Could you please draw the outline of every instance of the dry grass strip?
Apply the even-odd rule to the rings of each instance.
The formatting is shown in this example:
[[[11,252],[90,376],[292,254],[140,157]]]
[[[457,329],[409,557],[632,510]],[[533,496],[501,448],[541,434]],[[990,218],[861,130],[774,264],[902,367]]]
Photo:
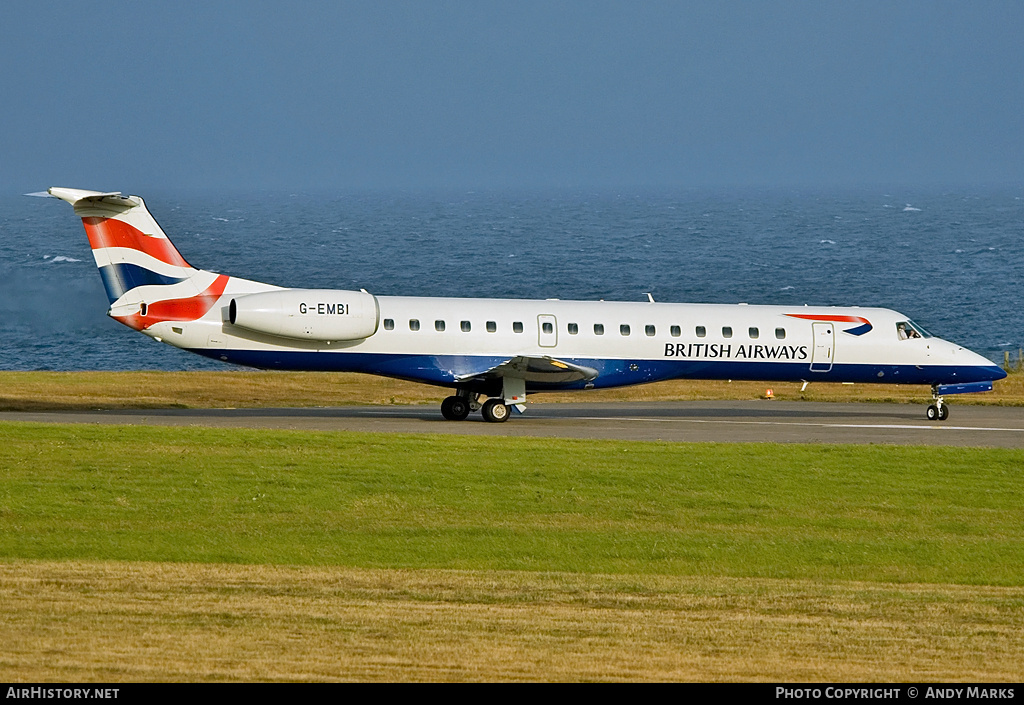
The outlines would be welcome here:
[[[817,582],[805,581],[418,570],[414,571],[152,563],[15,561],[0,564],[0,681],[212,681],[339,680],[362,681],[647,681],[1022,681],[1024,673],[1024,588]]]
[[[0,410],[20,411],[149,408],[327,407],[356,404],[402,404],[437,403],[450,392],[441,388],[354,373],[228,371],[220,372],[201,371],[181,372],[0,372]],[[531,403],[622,401],[741,400],[764,398],[769,387],[777,399],[816,401],[871,401],[925,403],[931,394],[925,385],[853,385],[812,383],[801,393],[801,383],[785,383],[676,380],[617,389],[531,395]],[[995,384],[994,392],[957,397],[957,404],[1024,405],[1024,374],[1015,374]]]

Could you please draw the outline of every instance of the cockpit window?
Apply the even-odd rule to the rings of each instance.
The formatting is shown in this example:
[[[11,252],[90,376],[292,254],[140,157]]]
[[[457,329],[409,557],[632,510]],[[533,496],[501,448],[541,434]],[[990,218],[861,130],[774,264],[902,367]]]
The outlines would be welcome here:
[[[896,327],[898,336],[900,340],[905,340],[919,338],[928,338],[932,337],[929,333],[919,326],[908,319],[907,321],[897,322]]]
[[[908,324],[915,330],[924,338],[929,338],[934,337],[929,332],[919,325],[912,321],[908,321]]]

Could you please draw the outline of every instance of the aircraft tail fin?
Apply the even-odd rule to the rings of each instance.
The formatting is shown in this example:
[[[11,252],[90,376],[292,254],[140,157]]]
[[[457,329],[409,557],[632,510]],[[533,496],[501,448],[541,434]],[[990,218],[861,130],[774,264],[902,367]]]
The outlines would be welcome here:
[[[224,290],[228,277],[193,268],[181,255],[157,223],[140,197],[67,188],[52,187],[47,193],[71,204],[82,219],[110,304],[109,315],[137,330],[143,330],[159,320],[193,320],[205,314]]]
[[[48,189],[50,194],[71,204],[82,220],[111,305],[122,298],[127,292],[139,286],[174,284],[190,278],[197,271],[183,258],[154,219],[140,197],[56,187]]]

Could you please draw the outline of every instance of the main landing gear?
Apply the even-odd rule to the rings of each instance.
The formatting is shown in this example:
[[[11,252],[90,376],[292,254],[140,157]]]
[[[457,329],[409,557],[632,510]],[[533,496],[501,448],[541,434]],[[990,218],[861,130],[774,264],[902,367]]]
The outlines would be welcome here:
[[[932,392],[934,403],[928,406],[926,412],[926,416],[929,421],[945,421],[949,415],[949,408],[944,402],[942,396],[939,395],[937,389],[933,387]]]
[[[500,399],[489,399],[482,405],[481,413],[484,419],[489,422],[493,422],[497,423],[506,421],[510,415],[510,408]]]
[[[463,420],[468,417],[471,410],[471,404],[470,399],[462,396],[449,396],[442,401],[441,408],[441,412],[443,417],[448,420]]]
[[[441,405],[441,413],[446,420],[459,421],[466,419],[471,411],[480,411],[484,420],[494,423],[504,422],[509,418],[511,410],[504,400],[499,398],[489,398],[481,404],[478,399],[477,395],[460,390],[456,395],[445,398]]]

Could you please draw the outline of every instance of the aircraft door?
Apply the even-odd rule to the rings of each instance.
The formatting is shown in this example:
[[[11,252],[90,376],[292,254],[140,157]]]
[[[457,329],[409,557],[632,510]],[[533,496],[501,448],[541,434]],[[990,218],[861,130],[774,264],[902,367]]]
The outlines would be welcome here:
[[[557,324],[555,315],[542,314],[538,316],[538,341],[540,347],[555,347],[557,343]]]
[[[827,372],[831,370],[833,363],[835,342],[834,327],[833,323],[815,322],[812,326],[814,344],[810,367],[810,372]]]

